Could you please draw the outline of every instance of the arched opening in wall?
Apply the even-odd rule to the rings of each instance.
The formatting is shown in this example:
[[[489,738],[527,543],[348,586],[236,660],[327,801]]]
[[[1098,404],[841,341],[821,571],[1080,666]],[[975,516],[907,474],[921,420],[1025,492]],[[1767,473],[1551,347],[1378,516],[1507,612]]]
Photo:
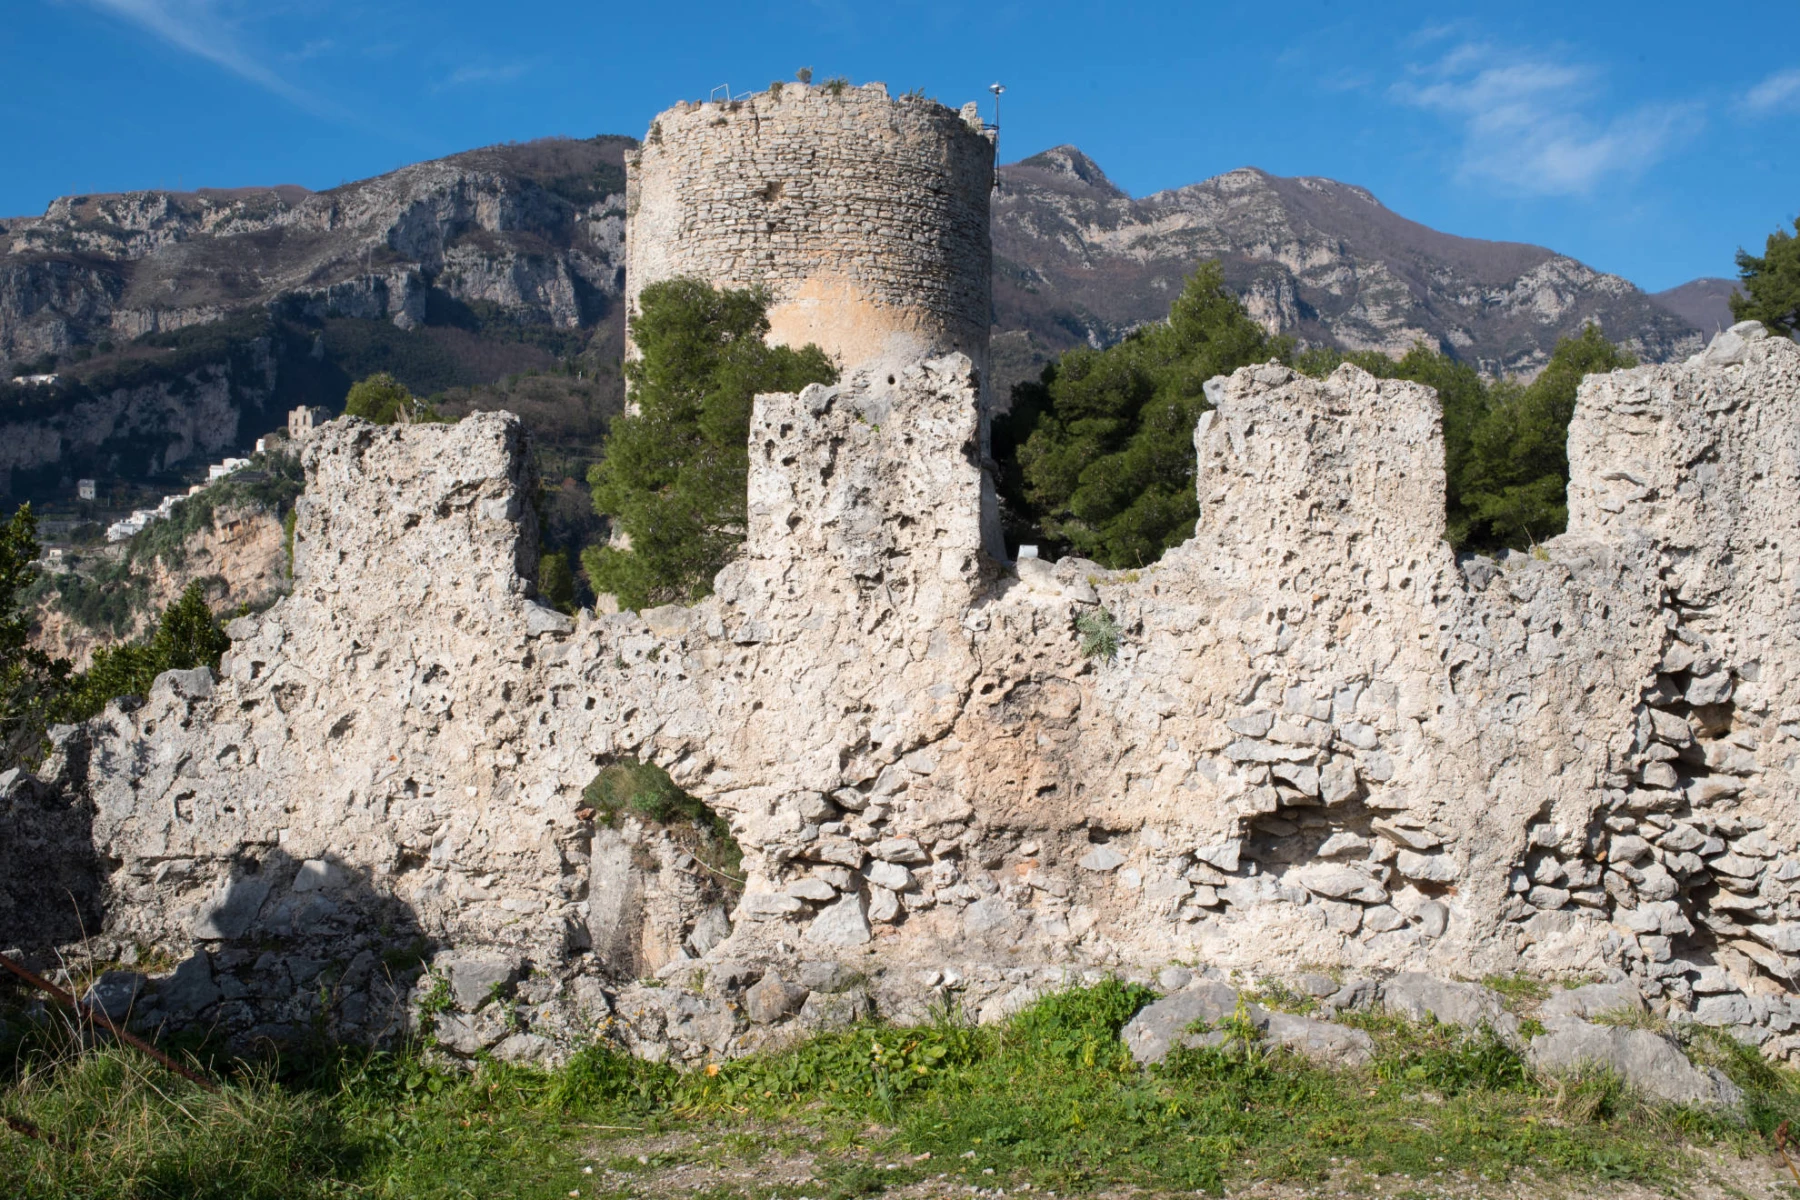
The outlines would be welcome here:
[[[581,816],[613,829],[626,820],[634,820],[653,835],[665,835],[692,857],[710,885],[706,888],[734,900],[743,891],[742,850],[732,834],[729,823],[698,798],[680,788],[662,767],[630,757],[606,763],[583,791]]]
[[[589,942],[613,974],[631,979],[652,972],[682,954],[701,956],[731,934],[730,916],[743,892],[742,853],[727,821],[698,798],[680,788],[660,766],[625,756],[604,762],[582,794],[576,817],[593,825],[587,885]]]

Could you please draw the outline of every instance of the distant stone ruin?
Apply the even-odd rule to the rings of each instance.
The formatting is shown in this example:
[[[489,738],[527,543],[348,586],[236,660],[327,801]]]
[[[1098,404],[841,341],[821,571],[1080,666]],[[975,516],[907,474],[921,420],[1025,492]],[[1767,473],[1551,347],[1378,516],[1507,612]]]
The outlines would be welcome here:
[[[1002,1018],[1047,988],[1115,972],[1148,979],[1176,963],[1259,976],[1336,966],[1355,978],[1396,973],[1604,975],[1779,1054],[1800,1050],[1800,347],[1739,326],[1687,364],[1637,368],[1584,382],[1570,438],[1570,531],[1530,554],[1458,559],[1444,540],[1443,444],[1436,396],[1350,367],[1314,381],[1273,363],[1212,381],[1213,408],[1195,429],[1200,516],[1195,535],[1153,567],[1124,573],[1077,560],[1002,562],[983,548],[982,406],[975,355],[852,369],[834,386],[756,398],[750,448],[748,540],[713,595],[694,605],[570,619],[535,601],[534,483],[519,422],[491,413],[455,425],[323,425],[305,445],[293,594],[259,616],[239,618],[221,672],[171,673],[98,719],[59,732],[41,780],[9,778],[0,794],[0,823],[29,814],[42,877],[84,881],[102,952],[160,951],[182,964],[136,994],[141,1022],[198,1020],[276,1041],[322,1027],[344,1038],[382,1038],[414,1020],[416,1001],[441,977],[457,1008],[436,1018],[448,1049],[555,1058],[595,1036],[687,1062],[736,1053],[872,1011],[905,1020],[946,1002],[982,1019]],[[710,874],[665,830],[627,815],[614,828],[583,805],[582,790],[606,763],[649,760],[728,820],[744,853],[741,896],[727,909]],[[0,945],[30,941],[66,905],[0,839]],[[690,114],[697,130],[750,120],[767,102]],[[1401,974],[1390,995],[1442,993]]]

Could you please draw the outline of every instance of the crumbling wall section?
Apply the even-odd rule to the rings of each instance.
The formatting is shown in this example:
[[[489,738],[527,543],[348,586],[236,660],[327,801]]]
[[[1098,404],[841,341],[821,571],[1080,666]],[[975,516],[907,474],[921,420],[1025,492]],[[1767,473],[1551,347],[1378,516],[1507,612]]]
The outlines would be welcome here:
[[[1195,432],[1201,517],[1194,538],[1151,567],[1116,573],[1074,559],[998,571],[980,550],[979,390],[970,361],[956,355],[755,403],[748,544],[701,604],[569,620],[529,599],[531,535],[517,423],[502,415],[391,430],[337,421],[311,447],[295,595],[237,624],[222,676],[166,675],[143,705],[117,705],[88,727],[85,767],[52,762],[93,805],[93,845],[110,867],[107,936],[164,947],[206,969],[204,1019],[267,1033],[322,1019],[357,1037],[395,1029],[438,971],[456,994],[440,1033],[453,1048],[541,1056],[600,1032],[651,1056],[714,1057],[870,1011],[914,1017],[946,999],[995,1019],[1050,985],[1187,961],[1264,975],[1321,963],[1362,971],[1629,973],[1645,991],[1755,1040],[1780,1040],[1800,1017],[1789,994],[1800,923],[1792,765],[1800,720],[1791,674],[1790,568],[1800,347],[1756,341],[1736,359],[1641,369],[1587,381],[1572,434],[1571,531],[1532,554],[1457,559],[1442,541],[1442,441],[1431,392],[1345,367],[1322,382],[1267,364],[1209,385],[1216,407]],[[650,827],[596,825],[579,792],[600,766],[625,755],[653,760],[728,820],[745,853],[742,898],[729,914],[710,908],[691,859]],[[1082,646],[1082,633],[1111,623],[1117,650]]]

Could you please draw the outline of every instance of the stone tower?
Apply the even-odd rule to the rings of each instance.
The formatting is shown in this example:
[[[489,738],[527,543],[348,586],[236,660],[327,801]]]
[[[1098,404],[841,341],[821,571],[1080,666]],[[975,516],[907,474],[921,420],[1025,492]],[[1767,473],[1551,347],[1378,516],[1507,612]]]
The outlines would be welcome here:
[[[765,286],[772,295],[770,340],[782,344],[817,343],[846,370],[960,350],[986,375],[991,304],[989,214],[995,151],[971,105],[960,113],[918,96],[890,97],[883,84],[809,86],[795,82],[734,102],[681,103],[656,117],[638,154],[628,162],[627,303],[632,312],[645,285],[677,276],[698,277],[722,287]]]

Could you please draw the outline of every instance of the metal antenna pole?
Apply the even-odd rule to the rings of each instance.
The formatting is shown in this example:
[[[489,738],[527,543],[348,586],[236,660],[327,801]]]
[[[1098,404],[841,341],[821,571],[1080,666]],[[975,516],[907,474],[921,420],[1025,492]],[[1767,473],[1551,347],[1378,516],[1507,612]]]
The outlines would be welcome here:
[[[994,119],[992,127],[994,135],[995,161],[995,170],[993,178],[993,188],[996,193],[1000,190],[1000,178],[998,172],[999,157],[998,144],[1000,125],[1000,98],[1005,89],[1004,85],[997,81],[989,85],[989,91],[994,95]]]

